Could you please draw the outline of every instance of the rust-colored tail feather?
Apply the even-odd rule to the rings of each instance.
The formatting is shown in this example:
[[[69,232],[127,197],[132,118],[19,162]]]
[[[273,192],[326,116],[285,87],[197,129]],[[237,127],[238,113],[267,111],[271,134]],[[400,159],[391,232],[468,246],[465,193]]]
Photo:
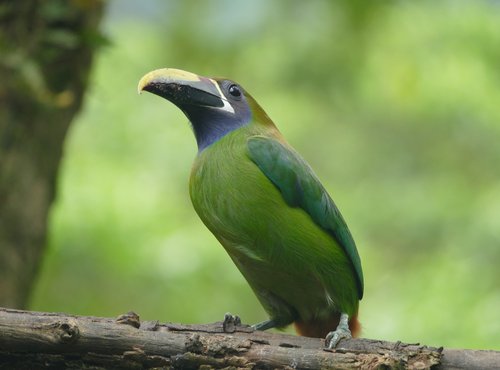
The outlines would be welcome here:
[[[305,322],[303,321],[295,321],[294,324],[296,330],[299,335],[308,337],[323,338],[330,332],[335,330],[339,324],[340,318],[340,313],[335,313],[327,319],[323,320],[313,320]],[[349,327],[351,331],[353,337],[359,336],[361,329],[361,325],[358,319],[356,314],[349,318]]]

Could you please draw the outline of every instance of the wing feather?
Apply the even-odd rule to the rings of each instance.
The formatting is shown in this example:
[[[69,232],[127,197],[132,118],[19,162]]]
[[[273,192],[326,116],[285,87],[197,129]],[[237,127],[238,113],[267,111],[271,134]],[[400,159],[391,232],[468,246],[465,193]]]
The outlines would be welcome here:
[[[280,191],[287,204],[292,207],[299,207],[308,213],[314,222],[329,233],[341,247],[349,258],[355,271],[359,298],[362,299],[364,289],[363,276],[360,259],[355,243],[343,218],[335,204],[310,167],[300,155],[291,148],[274,139],[261,136],[253,136],[248,141],[248,146],[250,158]]]

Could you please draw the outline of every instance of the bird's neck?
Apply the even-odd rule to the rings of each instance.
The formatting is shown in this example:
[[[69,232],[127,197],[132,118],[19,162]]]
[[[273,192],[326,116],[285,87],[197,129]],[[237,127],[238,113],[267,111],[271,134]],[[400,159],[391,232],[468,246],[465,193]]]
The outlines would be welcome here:
[[[229,133],[245,125],[251,119],[244,119],[244,117],[237,119],[232,118],[225,115],[216,110],[210,111],[198,109],[195,108],[184,111],[192,126],[197,143],[199,152],[203,151],[204,149],[225,136]]]

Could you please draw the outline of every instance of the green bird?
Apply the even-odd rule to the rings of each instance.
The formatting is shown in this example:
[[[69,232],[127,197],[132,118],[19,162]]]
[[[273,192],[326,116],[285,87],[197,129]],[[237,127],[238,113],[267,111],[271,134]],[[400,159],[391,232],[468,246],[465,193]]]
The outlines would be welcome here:
[[[334,348],[341,338],[348,338],[359,333],[360,327],[357,319],[359,302],[363,295],[363,277],[361,263],[354,241],[339,210],[306,161],[290,146],[272,121],[251,95],[238,84],[228,79],[208,78],[177,69],[164,68],[147,73],[139,82],[138,91],[148,91],[170,101],[183,111],[191,123],[198,147],[190,178],[190,196],[194,207],[200,218],[222,245],[247,281],[270,318],[253,326],[257,330],[283,328],[293,322],[299,335],[314,337],[325,337],[328,348]]]

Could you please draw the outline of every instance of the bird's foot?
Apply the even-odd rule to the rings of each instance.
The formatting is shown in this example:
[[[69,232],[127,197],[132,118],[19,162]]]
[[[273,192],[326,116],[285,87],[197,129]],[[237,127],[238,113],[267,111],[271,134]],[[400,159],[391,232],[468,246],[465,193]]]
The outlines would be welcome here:
[[[270,319],[265,321],[252,325],[253,330],[264,331],[268,329],[274,328],[277,326],[275,321],[272,319]]]
[[[135,327],[135,328],[139,328],[141,324],[140,321],[139,315],[132,311],[130,311],[125,314],[121,315],[116,318],[116,323],[129,325]]]
[[[231,313],[226,313],[224,316],[224,320],[222,325],[223,327],[223,331],[226,333],[233,333],[236,331],[236,327],[241,325],[241,320],[239,316],[230,314]]]
[[[348,315],[342,312],[340,319],[340,321],[335,331],[332,331],[328,333],[325,339],[325,344],[328,349],[334,349],[340,341],[342,339],[351,339],[352,335],[348,323]]]

